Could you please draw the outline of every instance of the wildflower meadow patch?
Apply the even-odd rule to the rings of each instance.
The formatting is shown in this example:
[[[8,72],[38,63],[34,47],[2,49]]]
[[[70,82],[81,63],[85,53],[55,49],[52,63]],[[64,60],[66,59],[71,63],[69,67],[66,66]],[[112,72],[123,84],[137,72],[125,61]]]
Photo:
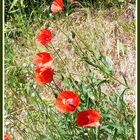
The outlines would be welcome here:
[[[131,62],[135,57],[135,17],[130,21],[129,17],[133,12],[135,6],[134,2],[132,10],[128,8],[128,3],[123,2],[119,2],[120,7],[112,2],[112,9],[108,8],[94,9],[94,2],[84,1],[86,2],[74,1],[52,0],[49,4],[43,5],[33,10],[28,17],[22,9],[10,18],[5,24],[5,112],[4,116],[5,124],[5,133],[4,140],[94,140],[130,140],[135,139],[135,108],[132,109],[132,102],[126,102],[125,97],[131,96],[135,97],[135,63]],[[118,45],[118,39],[120,43]]]

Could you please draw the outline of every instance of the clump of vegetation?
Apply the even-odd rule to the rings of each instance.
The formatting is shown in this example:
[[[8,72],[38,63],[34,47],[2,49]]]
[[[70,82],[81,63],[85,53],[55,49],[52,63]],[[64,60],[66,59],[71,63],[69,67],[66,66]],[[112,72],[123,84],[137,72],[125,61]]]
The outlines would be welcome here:
[[[54,139],[73,140],[88,139],[86,140],[99,139],[110,139],[114,140],[123,139],[134,139],[135,135],[135,112],[124,98],[128,95],[134,95],[134,87],[135,83],[131,75],[135,73],[135,66],[132,66],[131,61],[128,57],[135,58],[134,54],[135,50],[134,42],[135,38],[135,20],[133,16],[133,8],[129,9],[125,4],[126,9],[113,7],[111,11],[100,9],[92,11],[92,8],[76,8],[74,12],[65,16],[65,12],[54,14],[49,12],[46,15],[46,5],[39,3],[40,7],[36,7],[33,11],[29,11],[29,15],[23,12],[21,7],[16,6],[17,3],[24,5],[24,1],[15,1],[9,5],[13,8],[21,9],[12,12],[5,24],[5,130],[8,138],[10,133],[12,139],[52,140]],[[82,4],[91,6],[91,1],[83,1]],[[121,64],[127,67],[127,71],[123,70]],[[130,64],[124,60],[129,59]]]

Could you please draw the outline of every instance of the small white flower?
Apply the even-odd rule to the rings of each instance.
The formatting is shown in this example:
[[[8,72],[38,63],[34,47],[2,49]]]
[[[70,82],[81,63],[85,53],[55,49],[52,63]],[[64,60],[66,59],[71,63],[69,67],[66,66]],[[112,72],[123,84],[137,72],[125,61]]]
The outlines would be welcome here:
[[[33,97],[35,97],[35,93],[34,92],[30,95]]]
[[[31,77],[27,77],[27,80],[31,79],[29,78]]]
[[[68,16],[68,13],[66,13],[66,16]]]
[[[22,66],[25,67],[28,65],[25,63],[24,62]]]
[[[49,16],[52,17],[52,13],[50,13]]]
[[[14,132],[14,128],[12,126],[11,131],[13,134]]]
[[[34,66],[34,64],[33,64],[30,65],[32,69]]]
[[[36,89],[37,85],[33,85],[33,88]]]
[[[84,135],[88,136],[88,133],[84,133]]]

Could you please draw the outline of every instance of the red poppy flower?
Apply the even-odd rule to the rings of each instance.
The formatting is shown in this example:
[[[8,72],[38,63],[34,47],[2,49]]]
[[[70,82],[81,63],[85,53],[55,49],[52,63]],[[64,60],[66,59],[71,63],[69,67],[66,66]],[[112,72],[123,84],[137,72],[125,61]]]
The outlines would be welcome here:
[[[50,54],[46,52],[40,52],[39,54],[38,52],[34,58],[34,64],[38,67],[43,67],[41,66],[47,67],[51,67],[52,65],[53,60]]]
[[[36,38],[36,41],[37,45],[46,46],[49,42],[50,44],[50,42],[52,39],[52,35],[51,31],[47,29],[44,29],[40,31]]]
[[[37,67],[35,71],[36,73],[36,78],[35,79],[36,83],[40,84],[44,84],[49,83],[53,80],[53,69],[51,68]]]
[[[4,136],[4,140],[11,140],[11,138],[9,134],[5,134]]]
[[[100,126],[99,120],[100,118],[100,114],[95,110],[87,110],[85,111],[79,112],[77,116],[77,125],[81,127],[93,127],[94,126],[95,127]]]
[[[58,95],[58,96],[56,100],[56,109],[62,113],[71,113],[75,112],[75,111],[79,105],[80,103],[80,101],[78,95],[74,93],[71,91],[64,91],[62,92]]]
[[[64,11],[63,10],[63,0],[54,0],[51,5],[50,10],[51,8],[51,12],[56,13]]]

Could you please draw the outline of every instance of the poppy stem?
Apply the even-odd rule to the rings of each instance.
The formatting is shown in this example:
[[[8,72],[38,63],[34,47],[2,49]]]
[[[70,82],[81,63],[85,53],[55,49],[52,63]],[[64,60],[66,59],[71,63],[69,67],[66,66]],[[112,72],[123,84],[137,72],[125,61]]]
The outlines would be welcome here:
[[[58,91],[58,89],[51,86],[52,85],[46,85],[53,90],[54,97],[57,98],[58,94],[57,96],[57,92],[56,94],[54,90],[57,89]]]
[[[62,92],[63,90],[59,88],[59,86],[55,83],[54,79],[52,80],[55,86],[58,90]]]
[[[51,45],[55,52],[63,63],[66,64],[59,54],[51,42]]]

